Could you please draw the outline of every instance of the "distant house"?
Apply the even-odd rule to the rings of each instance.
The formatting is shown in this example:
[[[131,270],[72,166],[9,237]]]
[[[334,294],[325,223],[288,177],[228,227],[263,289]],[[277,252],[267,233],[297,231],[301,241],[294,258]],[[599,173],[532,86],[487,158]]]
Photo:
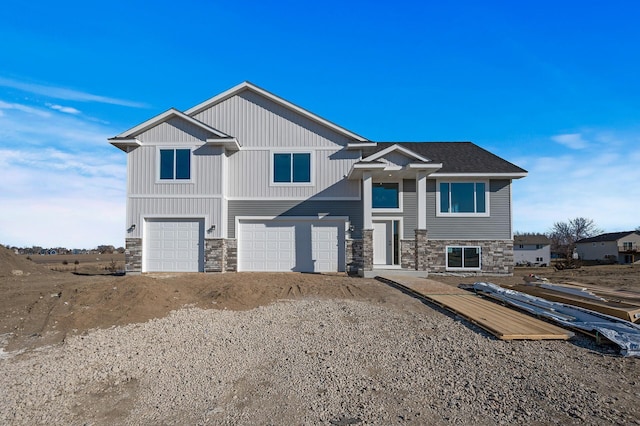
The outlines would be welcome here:
[[[579,240],[576,244],[576,250],[580,259],[585,260],[592,260],[625,264],[631,264],[636,262],[640,262],[640,255],[638,252],[640,245],[640,232],[634,231],[607,233],[592,237]]]
[[[550,241],[545,235],[516,235],[514,238],[514,260],[516,265],[525,265],[548,266],[551,258]]]

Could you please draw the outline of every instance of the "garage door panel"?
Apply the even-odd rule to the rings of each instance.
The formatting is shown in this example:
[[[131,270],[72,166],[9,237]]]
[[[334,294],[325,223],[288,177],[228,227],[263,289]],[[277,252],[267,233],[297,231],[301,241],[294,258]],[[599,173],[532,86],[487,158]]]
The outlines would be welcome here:
[[[239,237],[238,248],[238,271],[288,271],[311,272],[329,272],[344,271],[344,221],[321,221],[317,219],[301,219],[295,220],[277,219],[275,220],[240,220],[238,232]]]
[[[203,252],[204,248],[204,224],[202,219],[146,219],[145,225],[143,254],[144,258],[143,265],[143,272],[196,272],[204,270]]]

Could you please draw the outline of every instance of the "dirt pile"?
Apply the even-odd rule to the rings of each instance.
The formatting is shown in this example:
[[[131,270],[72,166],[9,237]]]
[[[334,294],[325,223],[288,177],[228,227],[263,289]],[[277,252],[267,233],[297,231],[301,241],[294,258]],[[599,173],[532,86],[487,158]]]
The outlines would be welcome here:
[[[0,277],[18,276],[36,274],[47,274],[51,272],[48,269],[34,263],[17,255],[12,251],[5,247],[0,245]]]

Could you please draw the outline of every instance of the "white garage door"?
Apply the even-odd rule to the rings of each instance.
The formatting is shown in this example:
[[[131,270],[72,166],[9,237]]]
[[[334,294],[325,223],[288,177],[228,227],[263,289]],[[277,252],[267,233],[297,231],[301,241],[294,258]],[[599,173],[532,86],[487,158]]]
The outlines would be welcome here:
[[[191,219],[147,219],[145,222],[143,256],[143,272],[200,272],[204,270],[203,254],[204,244],[203,220]]]
[[[345,270],[344,227],[344,221],[329,221],[317,220],[243,220],[239,221],[238,238],[238,271],[285,271],[308,272],[336,272]]]

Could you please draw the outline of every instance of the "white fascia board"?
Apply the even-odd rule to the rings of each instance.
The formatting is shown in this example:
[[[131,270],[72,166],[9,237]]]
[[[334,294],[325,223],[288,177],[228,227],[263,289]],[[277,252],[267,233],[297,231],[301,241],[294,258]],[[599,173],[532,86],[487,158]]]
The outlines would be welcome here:
[[[363,142],[361,143],[348,143],[347,145],[347,149],[358,149],[372,147],[376,147],[378,143],[374,142]]]
[[[393,151],[398,151],[409,157],[413,158],[420,161],[427,162],[432,161],[411,150],[399,144],[395,144],[386,148],[363,159],[362,161],[371,161],[376,160],[384,156]]]
[[[207,145],[219,146],[223,146],[225,150],[232,151],[240,151],[240,144],[236,138],[209,138],[205,141]]]
[[[136,148],[142,145],[140,141],[134,138],[130,139],[117,139],[113,138],[109,139],[109,143],[121,150],[125,152],[130,152],[130,148]]]
[[[145,131],[162,123],[175,116],[180,118],[212,134],[222,138],[230,136],[211,127],[181,112],[174,108],[170,108],[170,109],[126,131],[116,136],[118,138],[136,136]]]
[[[234,87],[199,104],[185,111],[185,114],[192,116],[245,90],[250,90],[288,109],[304,116],[309,119],[325,126],[343,135],[361,142],[369,142],[365,138],[314,114],[249,82],[246,81]]]
[[[348,179],[361,179],[363,172],[367,171],[376,170],[385,170],[388,166],[385,164],[380,163],[364,164],[354,164],[351,168],[347,176]]]
[[[519,179],[527,176],[529,174],[527,172],[517,173],[437,173],[437,172],[430,175],[431,177],[446,178],[487,178],[502,179],[500,178],[509,179]]]
[[[409,165],[408,163],[408,168],[412,169],[421,170],[438,170],[442,168],[443,164],[441,163],[430,163],[426,164],[422,163],[410,163]]]

